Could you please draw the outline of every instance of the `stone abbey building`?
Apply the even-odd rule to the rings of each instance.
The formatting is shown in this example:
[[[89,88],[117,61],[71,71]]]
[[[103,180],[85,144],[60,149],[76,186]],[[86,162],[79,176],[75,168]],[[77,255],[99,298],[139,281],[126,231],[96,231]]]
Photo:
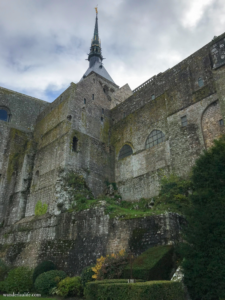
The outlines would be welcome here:
[[[0,222],[2,229],[0,243],[6,245],[29,243],[29,247],[21,246],[16,251],[20,260],[32,265],[27,256],[34,257],[34,252],[41,257],[42,253],[46,253],[46,244],[39,247],[33,241],[48,239],[53,242],[56,236],[61,239],[68,234],[67,240],[74,241],[79,231],[72,230],[66,219],[72,221],[71,216],[67,218],[62,212],[62,207],[68,207],[68,198],[65,190],[61,190],[61,170],[71,170],[83,177],[95,197],[104,193],[106,182],[115,182],[121,195],[124,200],[135,200],[152,197],[158,194],[160,176],[173,172],[183,176],[189,174],[192,165],[203,150],[211,146],[213,141],[224,133],[225,101],[225,34],[215,38],[202,48],[172,68],[154,76],[132,91],[128,84],[119,88],[110,76],[102,63],[103,59],[98,30],[98,18],[96,14],[95,29],[88,58],[89,67],[77,84],[73,83],[54,101],[50,103],[0,87]],[[107,217],[96,212],[95,219],[104,225],[99,227],[94,223],[86,224],[94,216],[86,215],[83,221],[89,228],[101,228],[97,236],[107,236],[107,243],[100,238],[96,242],[102,250],[92,255],[116,250],[116,243],[122,243],[120,238],[110,240],[109,233],[106,229]],[[13,232],[34,217],[35,207],[38,201],[48,204],[48,218],[35,223],[32,233],[28,230],[31,226],[27,225],[15,235],[9,235]],[[114,235],[125,230],[121,224],[120,228],[114,229]],[[74,244],[68,243],[68,253],[74,249]],[[83,250],[74,250],[81,258]],[[16,250],[10,247],[10,258]],[[16,225],[12,231],[4,229]],[[82,226],[83,236],[88,234]],[[62,229],[49,229],[55,226]],[[103,250],[100,244],[105,245]]]

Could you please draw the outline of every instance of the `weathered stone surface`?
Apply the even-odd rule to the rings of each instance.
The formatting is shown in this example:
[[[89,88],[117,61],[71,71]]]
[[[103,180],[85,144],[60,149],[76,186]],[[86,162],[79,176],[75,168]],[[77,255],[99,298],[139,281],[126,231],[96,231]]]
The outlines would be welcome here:
[[[183,222],[183,218],[175,213],[169,213],[162,215],[136,219],[126,220],[110,219],[109,216],[104,214],[104,204],[103,206],[89,210],[76,213],[64,213],[57,216],[46,215],[42,217],[27,217],[13,225],[0,229],[0,257],[4,257],[11,265],[25,265],[34,266],[39,262],[46,259],[50,259],[56,263],[58,267],[72,274],[79,274],[84,267],[94,264],[97,258],[103,255],[120,251],[121,249],[132,250],[135,254],[139,254],[150,247],[158,245],[172,244],[180,238],[180,229]]]

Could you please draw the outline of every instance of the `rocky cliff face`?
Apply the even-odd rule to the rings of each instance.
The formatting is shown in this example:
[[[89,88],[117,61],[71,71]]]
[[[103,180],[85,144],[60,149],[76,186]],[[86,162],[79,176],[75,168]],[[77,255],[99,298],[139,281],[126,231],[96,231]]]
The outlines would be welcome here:
[[[1,229],[0,232],[0,257],[4,259],[13,266],[27,265],[33,267],[38,263],[44,260],[52,260],[60,268],[72,275],[80,274],[84,267],[94,264],[98,257],[124,249],[128,250],[131,249],[135,254],[139,254],[152,246],[168,244],[173,244],[180,236],[180,227],[183,221],[182,217],[174,213],[169,213],[162,215],[127,220],[111,219],[104,213],[104,206],[103,206],[79,212],[68,213],[63,213],[57,216],[46,215],[39,217],[28,217],[21,220],[15,224]]]

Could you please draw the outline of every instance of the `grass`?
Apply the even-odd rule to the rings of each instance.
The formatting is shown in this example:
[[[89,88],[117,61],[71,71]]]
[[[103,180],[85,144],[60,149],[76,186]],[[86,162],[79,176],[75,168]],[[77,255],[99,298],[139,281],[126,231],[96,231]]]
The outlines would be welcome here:
[[[152,199],[145,199],[143,198],[139,201],[123,201],[119,202],[118,200],[110,198],[105,197],[101,197],[100,199],[89,200],[85,198],[81,197],[81,198],[76,200],[76,204],[70,210],[69,208],[69,212],[87,210],[85,209],[90,209],[95,207],[104,206],[106,215],[107,214],[112,218],[118,218],[122,220],[131,219],[163,214],[167,212],[171,212],[182,213],[182,207],[176,203],[165,203],[161,201],[156,198],[154,205],[150,209],[149,205]]]
[[[13,300],[17,299],[18,300],[25,300],[23,299],[30,300],[34,300],[34,298],[36,298],[44,300],[57,300],[57,298],[49,298],[51,297],[47,298],[30,296],[13,296],[11,297],[0,295],[0,300]]]

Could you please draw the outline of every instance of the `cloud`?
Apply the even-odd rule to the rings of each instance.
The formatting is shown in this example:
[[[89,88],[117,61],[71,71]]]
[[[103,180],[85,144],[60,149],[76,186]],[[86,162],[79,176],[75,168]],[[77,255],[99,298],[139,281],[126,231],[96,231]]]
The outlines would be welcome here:
[[[79,1],[75,0],[11,0],[0,2],[0,34],[1,38],[0,51],[0,85],[48,101],[52,101],[65,89],[69,86],[70,82],[78,82],[88,67],[87,55],[94,29],[95,15],[94,9],[96,2],[88,0]],[[200,0],[196,1],[174,0],[143,1],[129,0],[116,0],[112,2],[98,0],[99,16],[99,30],[102,46],[105,67],[116,83],[120,86],[128,83],[133,89],[154,75],[173,66],[206,44],[216,35],[223,33],[225,22],[224,16],[225,12],[225,5],[222,0]]]

